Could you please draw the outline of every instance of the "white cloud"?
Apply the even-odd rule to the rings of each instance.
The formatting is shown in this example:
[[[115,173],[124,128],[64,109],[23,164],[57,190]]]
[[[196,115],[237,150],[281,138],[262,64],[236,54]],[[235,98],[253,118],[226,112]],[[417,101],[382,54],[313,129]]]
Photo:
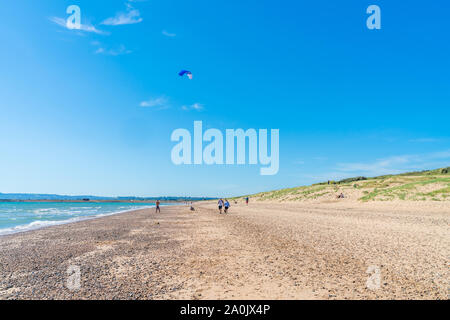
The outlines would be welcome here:
[[[315,183],[329,180],[333,180],[337,181],[342,179],[359,176],[371,177],[390,174],[397,174],[415,171],[430,170],[450,166],[450,150],[444,150],[444,151],[421,154],[399,155],[379,159],[369,162],[360,162],[338,163],[328,171],[310,172],[300,172],[291,176],[302,180],[306,183]]]
[[[142,107],[159,108],[160,109],[169,107],[168,106],[168,99],[164,97],[158,97],[156,98],[152,98],[148,100],[144,101],[141,102],[140,105]]]
[[[110,49],[106,49],[103,47],[98,47],[94,53],[97,54],[102,54],[114,56],[123,55],[132,53],[132,51],[127,49],[126,48],[124,45],[121,45],[117,48]]]
[[[376,160],[377,161],[366,163],[341,163],[337,164],[337,169],[339,172],[357,175],[362,175],[375,176],[389,174],[396,174],[409,171],[433,169],[450,165],[450,150],[445,151],[423,154],[402,155],[394,156]]]
[[[175,33],[171,33],[165,30],[163,30],[162,33],[164,36],[171,37],[175,37],[176,35]]]
[[[414,139],[408,140],[411,142],[423,143],[432,142],[436,142],[440,140],[433,138],[416,138],[418,139]]]
[[[347,173],[340,172],[336,172],[331,172],[309,173],[305,173],[290,175],[293,177],[303,180],[306,184],[311,183],[323,182],[324,181],[331,180],[338,181],[342,179],[353,177],[356,175]]]
[[[74,29],[69,27],[66,20],[62,18],[56,17],[51,17],[50,20],[51,21],[62,27],[63,27],[69,30],[80,31],[91,32],[99,34],[107,34],[106,32],[99,30],[94,26],[92,25],[85,24],[81,24],[79,29]]]
[[[127,4],[127,12],[121,12],[117,13],[115,17],[112,17],[107,19],[102,22],[102,24],[106,25],[110,25],[114,26],[121,25],[135,24],[139,23],[143,21],[143,18],[140,17],[140,13],[139,10],[135,9],[128,3]]]
[[[436,159],[437,157],[438,159],[441,158],[449,158],[450,160],[450,150],[444,150],[446,151],[437,152],[430,154],[430,158],[431,157]]]
[[[203,105],[202,105],[198,103],[195,103],[189,106],[182,106],[182,109],[186,111],[193,110],[200,111],[204,109]]]

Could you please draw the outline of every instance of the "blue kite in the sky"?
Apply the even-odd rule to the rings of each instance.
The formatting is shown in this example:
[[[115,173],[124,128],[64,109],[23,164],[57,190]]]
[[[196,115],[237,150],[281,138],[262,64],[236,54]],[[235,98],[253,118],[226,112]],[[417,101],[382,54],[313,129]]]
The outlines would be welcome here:
[[[181,77],[186,74],[189,79],[192,80],[193,77],[192,72],[191,72],[187,70],[181,70],[178,74],[180,75],[178,76],[182,76]]]

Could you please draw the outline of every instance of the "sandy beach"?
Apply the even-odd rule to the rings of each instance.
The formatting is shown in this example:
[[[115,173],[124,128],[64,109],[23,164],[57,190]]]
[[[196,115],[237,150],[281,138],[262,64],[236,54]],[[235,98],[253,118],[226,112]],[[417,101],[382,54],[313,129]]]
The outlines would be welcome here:
[[[0,299],[448,299],[449,295],[450,207],[448,202],[363,202],[349,201],[302,202],[294,203],[256,202],[232,204],[231,213],[219,216],[214,202],[196,203],[194,213],[186,206],[163,207],[162,212],[155,215],[154,209],[147,209],[0,237]],[[81,273],[81,287],[74,291],[66,287],[69,266],[79,266]],[[380,288],[367,288],[367,281],[374,271],[378,269]]]

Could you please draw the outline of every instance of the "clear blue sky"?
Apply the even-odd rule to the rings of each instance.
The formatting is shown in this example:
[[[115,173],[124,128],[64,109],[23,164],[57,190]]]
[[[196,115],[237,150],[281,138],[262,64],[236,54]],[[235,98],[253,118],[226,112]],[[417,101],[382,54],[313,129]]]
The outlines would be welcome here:
[[[373,175],[439,167],[450,165],[450,27],[448,20],[450,5],[448,1],[277,1],[252,0],[244,1],[177,0],[125,1],[31,1],[2,1],[0,8],[0,151],[0,192],[22,192],[75,194],[156,196],[161,195],[224,196],[244,194],[358,175]],[[193,120],[203,120],[204,126],[224,130],[228,128],[280,129],[280,171],[274,176],[259,176],[259,165],[223,166],[175,166],[169,158],[174,143],[170,141],[170,133],[179,127],[192,130]],[[67,18],[66,8],[74,3],[80,7],[83,30],[70,30],[57,22]],[[381,7],[382,30],[367,30],[365,9],[373,3]],[[193,71],[194,80],[178,77],[177,72],[184,68]]]

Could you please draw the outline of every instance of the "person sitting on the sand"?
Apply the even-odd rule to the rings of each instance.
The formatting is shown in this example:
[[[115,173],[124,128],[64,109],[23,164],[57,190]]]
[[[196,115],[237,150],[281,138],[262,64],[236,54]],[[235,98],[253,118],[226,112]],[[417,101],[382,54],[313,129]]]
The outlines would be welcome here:
[[[156,202],[156,211],[154,212],[161,212],[160,209],[160,202],[158,199]]]
[[[230,206],[230,204],[227,199],[225,199],[224,208],[224,213],[227,213]]]
[[[219,213],[222,214],[222,208],[224,204],[224,203],[223,199],[219,199],[218,203]]]

